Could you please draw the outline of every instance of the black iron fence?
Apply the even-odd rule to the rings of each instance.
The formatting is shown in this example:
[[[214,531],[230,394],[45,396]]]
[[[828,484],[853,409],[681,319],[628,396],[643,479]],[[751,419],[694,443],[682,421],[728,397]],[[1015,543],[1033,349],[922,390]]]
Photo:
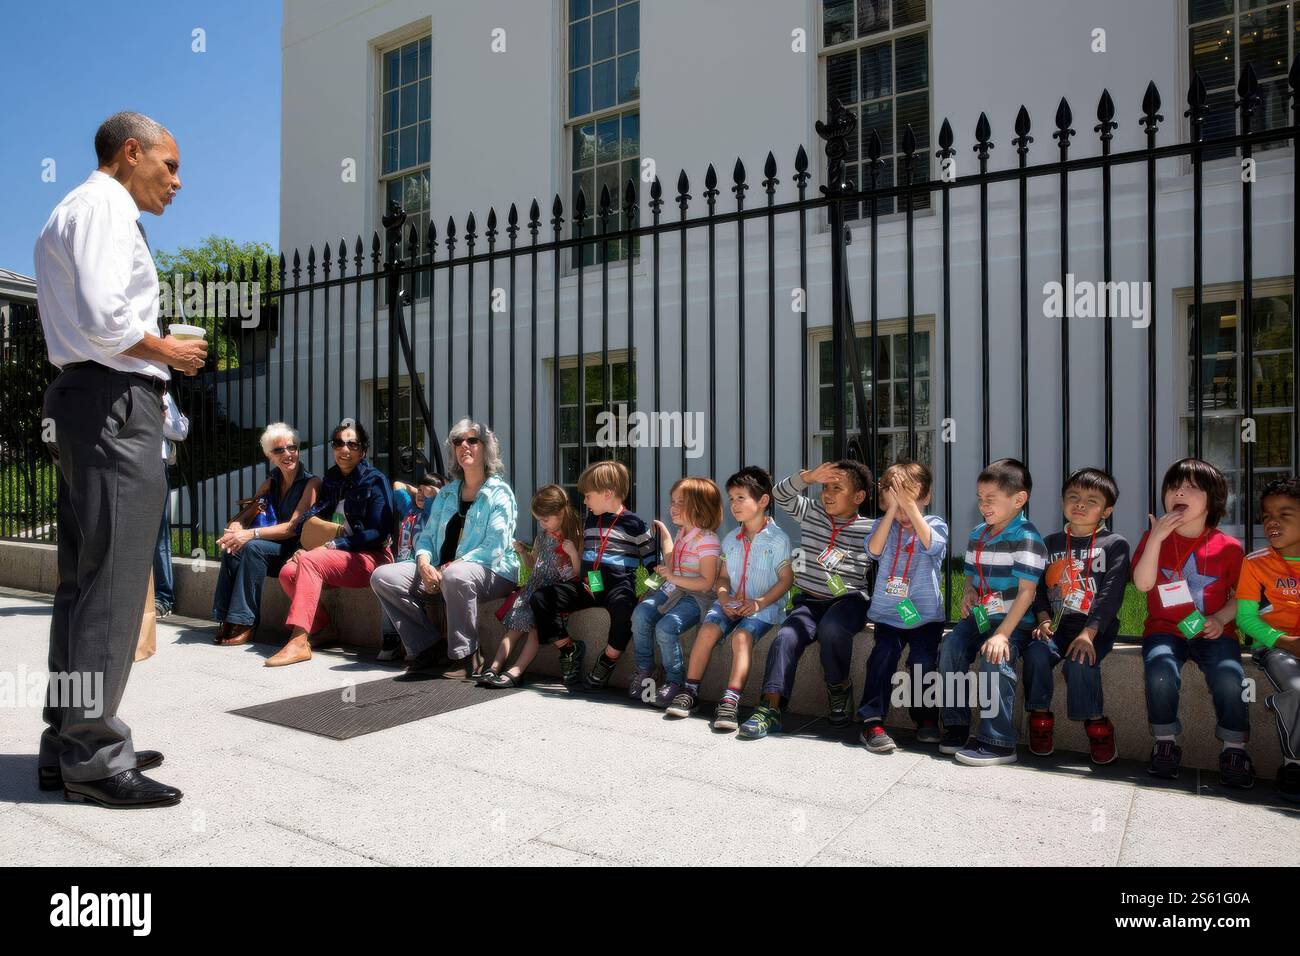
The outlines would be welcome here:
[[[943,440],[923,449],[917,435],[935,425],[917,398],[916,210],[937,218],[937,244],[926,248],[942,286],[933,326],[941,349],[935,381],[945,422],[958,407],[979,425],[981,463],[999,454],[1031,459],[1031,407],[1046,400],[1030,391],[1031,329],[1029,188],[1038,181],[1056,181],[1060,282],[1071,277],[1071,177],[1100,173],[1102,282],[1111,284],[1117,272],[1112,234],[1112,171],[1129,166],[1145,176],[1145,263],[1127,260],[1122,271],[1155,285],[1158,260],[1157,165],[1186,163],[1192,183],[1192,343],[1203,343],[1203,170],[1207,155],[1236,150],[1244,161],[1268,143],[1292,145],[1292,228],[1300,230],[1297,103],[1300,58],[1290,73],[1293,126],[1257,132],[1260,86],[1249,66],[1238,83],[1239,134],[1204,139],[1208,94],[1195,73],[1186,94],[1189,141],[1159,143],[1166,125],[1160,92],[1151,83],[1140,103],[1144,148],[1114,152],[1115,104],[1105,91],[1096,106],[1095,147],[1082,156],[1070,104],[1060,100],[1046,161],[1031,166],[1032,120],[1023,106],[1014,122],[1015,167],[990,171],[994,127],[983,113],[974,127],[975,174],[946,175],[959,150],[948,119],[938,129],[937,176],[928,175],[928,132],[904,131],[899,182],[880,186],[881,142],[874,132],[862,142],[867,183],[851,183],[844,171],[856,123],[838,103],[816,131],[825,144],[827,184],[814,191],[808,153],[800,146],[790,175],[797,198],[778,203],[779,163],[770,152],[756,184],[738,158],[725,202],[714,166],[708,167],[698,199],[684,169],[668,196],[659,177],[590,199],[579,190],[570,209],[555,195],[546,218],[536,199],[523,214],[511,203],[502,223],[492,208],[481,234],[475,215],[418,232],[395,203],[384,219],[385,235],[333,241],[193,281],[255,282],[274,274],[278,288],[258,288],[259,319],[200,317],[228,346],[197,379],[176,379],[177,400],[190,414],[193,429],[172,474],[183,553],[211,552],[212,534],[260,480],[263,461],[255,436],[266,422],[285,419],[299,429],[317,468],[326,465],[323,440],[332,424],[350,415],[373,425],[375,454],[398,476],[422,456],[441,471],[440,436],[461,415],[485,419],[501,437],[524,515],[531,490],[550,480],[569,485],[588,461],[613,455],[628,461],[643,511],[663,515],[667,486],[680,474],[722,476],[745,462],[777,467],[806,460],[810,434],[810,321],[831,331],[829,451],[881,467],[879,262],[881,252],[904,256],[906,358],[901,363],[907,422],[894,449],[931,458],[942,491],[938,509],[953,525],[954,449]],[[3,377],[7,416],[0,536],[48,540],[52,534],[51,481],[29,411],[49,377],[34,313],[16,307],[5,331]],[[1114,471],[1117,401],[1155,437],[1174,399],[1157,389],[1157,362],[1175,346],[1154,296],[1142,340],[1146,381],[1115,381],[1114,315],[1105,316],[1100,368],[1088,374],[1103,386],[1102,461],[1075,461],[1071,443],[1072,318],[1060,317],[1056,353],[1032,359],[1056,369],[1061,471],[1097,462]],[[1015,188],[1018,315],[1005,325],[1018,372],[1018,414],[997,409],[1019,427],[1010,445],[993,427],[993,318],[990,305],[990,189]],[[1249,419],[1260,394],[1292,411],[1280,443],[1293,470],[1300,445],[1300,417],[1294,414],[1294,374],[1300,355],[1294,239],[1290,275],[1290,375],[1283,383],[1254,381],[1252,176],[1241,182],[1241,412]],[[956,395],[953,372],[952,206],[960,190],[977,197],[979,265],[978,351],[961,359],[979,364],[978,389]],[[593,415],[664,409],[670,403],[705,414],[707,445],[697,463],[685,447],[609,448],[593,434]],[[1202,453],[1205,410],[1220,390],[1200,345],[1191,348],[1189,451]],[[1146,503],[1156,513],[1160,463],[1153,437],[1144,465]],[[1256,485],[1254,446],[1244,444],[1238,492],[1249,502]],[[788,313],[783,305],[796,276],[805,306]],[[901,240],[880,240],[879,226],[902,222]],[[854,290],[865,307],[865,336],[853,318]],[[825,217],[829,252],[810,246]],[[866,244],[856,274],[849,242]],[[1244,536],[1254,544],[1247,503]],[[887,199],[898,213],[877,213]]]

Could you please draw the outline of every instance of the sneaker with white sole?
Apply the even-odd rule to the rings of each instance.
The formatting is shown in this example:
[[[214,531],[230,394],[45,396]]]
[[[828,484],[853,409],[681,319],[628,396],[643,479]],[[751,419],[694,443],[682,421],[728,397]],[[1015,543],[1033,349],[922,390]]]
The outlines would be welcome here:
[[[890,753],[897,749],[896,743],[880,723],[870,723],[860,733],[859,742],[873,753],[885,754]]]
[[[674,698],[666,710],[667,716],[674,718],[686,718],[698,707],[698,700],[695,694],[688,689],[682,689]]]
[[[970,766],[990,766],[1014,763],[1017,759],[1016,748],[993,745],[977,740],[959,751],[954,755],[957,762]]]
[[[711,725],[712,729],[717,732],[735,732],[738,727],[738,701],[724,698],[716,707],[714,718]]]

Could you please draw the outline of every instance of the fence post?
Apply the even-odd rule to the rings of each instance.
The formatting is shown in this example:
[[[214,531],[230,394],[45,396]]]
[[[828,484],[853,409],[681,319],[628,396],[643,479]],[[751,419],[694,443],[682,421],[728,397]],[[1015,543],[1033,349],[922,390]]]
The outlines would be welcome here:
[[[386,299],[388,314],[388,325],[387,426],[385,440],[385,447],[388,458],[387,470],[390,480],[396,477],[400,465],[397,440],[398,376],[398,328],[401,305],[400,270],[402,263],[400,256],[400,242],[402,229],[407,217],[403,208],[394,200],[390,200],[387,211],[381,220],[386,232],[386,257],[384,265],[386,273]],[[379,412],[379,401],[375,402],[375,414]]]
[[[844,458],[847,453],[847,426],[845,410],[845,381],[846,359],[844,348],[846,339],[844,266],[845,234],[841,197],[853,189],[848,181],[843,160],[847,152],[847,138],[856,131],[857,118],[837,99],[830,110],[827,124],[817,120],[815,127],[817,134],[824,140],[828,164],[827,185],[820,187],[829,200],[828,209],[830,232],[833,394],[834,412],[833,458]]]

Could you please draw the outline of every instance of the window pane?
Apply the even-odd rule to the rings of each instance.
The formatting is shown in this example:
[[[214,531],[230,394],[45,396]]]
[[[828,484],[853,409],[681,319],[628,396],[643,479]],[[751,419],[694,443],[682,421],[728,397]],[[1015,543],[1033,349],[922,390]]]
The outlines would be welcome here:
[[[586,434],[586,441],[588,445],[594,445],[600,430],[600,423],[598,419],[604,408],[598,404],[592,404],[587,406],[585,412]],[[605,449],[595,449],[592,451],[604,458]],[[588,376],[588,385],[592,380],[592,376]],[[599,376],[594,377],[599,381]],[[589,462],[593,459],[589,458]]]
[[[623,113],[621,118],[622,128],[622,141],[621,148],[623,157],[639,155],[639,113]]]
[[[587,65],[590,61],[591,37],[590,20],[582,20],[571,24],[569,37],[570,57],[570,67],[574,68]]]
[[[925,0],[893,0],[893,24],[894,28],[921,22],[925,19]]]
[[[1203,303],[1201,317],[1201,350],[1204,355],[1214,355],[1220,353],[1232,353],[1237,351],[1237,330],[1238,326],[1237,305],[1235,301]],[[1188,327],[1192,330],[1195,311],[1194,304],[1188,304]],[[1191,336],[1189,336],[1189,354],[1195,354]]]
[[[419,42],[419,76],[423,79],[431,76],[431,38],[426,37]]]
[[[592,10],[593,13],[599,13],[603,11],[610,10],[614,7],[614,0],[594,0]]]
[[[1231,15],[1233,11],[1233,0],[1187,0],[1188,6],[1188,22],[1193,23],[1220,16]]]
[[[1208,101],[1209,111],[1204,118],[1202,135],[1204,139],[1233,136],[1236,132],[1235,90],[1230,89],[1217,93],[1211,94]],[[1206,149],[1203,153],[1205,161],[1234,155],[1234,150],[1230,147],[1221,147],[1216,149]]]
[[[631,396],[629,389],[629,369],[627,363],[619,363],[612,366],[612,393],[614,402],[630,402]]]
[[[571,483],[576,481],[580,473],[580,450],[574,447],[562,449],[563,473],[563,481]],[[576,501],[580,501],[581,497],[576,495],[576,491],[571,489],[570,493]]]
[[[890,95],[893,91],[892,74],[892,43],[882,43],[863,48],[860,52],[861,96],[862,100],[870,100]]]
[[[602,189],[605,188],[609,189],[612,212],[608,226],[611,230],[617,228],[617,211],[620,200],[619,165],[615,163],[597,167],[593,211],[597,211]]]
[[[1293,386],[1292,362],[1290,354],[1263,355],[1254,359],[1253,399],[1255,408],[1279,407],[1292,404]]]
[[[1260,78],[1284,75],[1288,69],[1287,56],[1288,35],[1287,26],[1287,7],[1283,5],[1259,10],[1244,14],[1239,18],[1239,39],[1240,60],[1236,72],[1240,73],[1248,62],[1252,64]]]
[[[383,136],[382,163],[383,173],[391,173],[397,169],[399,156],[398,149],[398,136],[395,132]]]
[[[858,101],[857,80],[856,51],[833,55],[827,59],[826,77],[827,93],[827,103],[832,104],[838,99],[848,106]]]
[[[560,442],[565,444],[578,442],[577,411],[576,406],[561,409],[560,426]]]
[[[561,368],[560,377],[560,385],[561,389],[560,400],[562,405],[577,405],[577,371],[576,367]]]
[[[873,130],[879,133],[882,144],[882,155],[886,156],[894,151],[893,126],[893,105],[891,101],[884,101],[865,105],[861,108],[861,155],[865,158],[868,154],[868,146],[870,139],[870,134]]]
[[[1291,345],[1291,320],[1290,295],[1281,295],[1274,297],[1253,299],[1252,336],[1253,347],[1257,350],[1280,349],[1289,349]]]
[[[928,67],[927,38],[925,32],[917,35],[899,39],[895,45],[896,88],[900,93],[929,86]]]
[[[590,15],[590,0],[570,0],[569,7],[571,20],[582,18]]]
[[[630,3],[619,8],[618,15],[618,50],[620,54],[626,53],[639,49],[639,3]]]
[[[1291,446],[1292,412],[1261,415],[1256,415],[1256,442],[1254,450],[1254,465],[1259,468],[1276,468],[1289,469],[1291,460]],[[1253,497],[1252,501],[1257,502],[1259,497]]]
[[[401,204],[403,196],[403,184],[401,179],[395,179],[387,182],[386,184],[385,207],[389,201],[396,201]]]
[[[1238,408],[1237,381],[1237,361],[1234,357],[1226,359],[1204,359],[1202,365],[1202,409],[1207,410],[1224,410]],[[1188,366],[1189,390],[1187,404],[1188,411],[1192,411],[1194,400],[1192,389],[1194,369],[1189,359]]]
[[[405,168],[416,165],[416,141],[415,130],[413,126],[400,131],[400,149],[399,168]]]
[[[875,406],[876,421],[877,427],[889,427],[892,404],[891,387],[882,384],[879,388],[873,388],[869,394]]]
[[[394,50],[385,54],[384,63],[384,89],[388,90],[397,86],[400,81],[400,62],[399,51]]]
[[[577,170],[588,168],[594,164],[595,150],[595,129],[593,124],[589,123],[580,127],[573,127],[572,132],[572,169]]]
[[[622,162],[619,183],[619,192],[617,200],[621,209],[623,202],[623,193],[629,180],[633,182],[633,187],[639,206],[640,195],[639,159],[626,159]],[[629,225],[624,222],[624,226]]]
[[[382,103],[382,131],[387,132],[395,130],[400,95],[397,90],[383,94]]]
[[[930,142],[929,133],[928,93],[920,93],[897,97],[898,128],[901,148],[901,137],[907,124],[911,124],[917,143],[917,152],[923,155],[927,154]],[[919,161],[913,165],[913,182],[924,178],[919,171],[925,164]]]
[[[823,0],[823,44],[829,46],[853,39],[854,0]]]
[[[400,126],[406,126],[416,122],[418,113],[418,89],[415,84],[401,88],[400,107]]]
[[[570,73],[570,116],[577,116],[591,112],[590,79],[590,72],[588,68],[583,68]]]
[[[601,110],[614,105],[616,93],[615,84],[615,71],[616,65],[614,60],[609,60],[595,66],[592,70],[592,79],[593,89],[592,96],[593,110]]]
[[[418,125],[418,148],[417,163],[426,164],[430,161],[430,140],[431,124],[427,122],[423,122]]]
[[[828,386],[819,388],[818,392],[819,406],[819,428],[824,429],[834,428],[833,407],[833,389]]]
[[[608,163],[619,159],[619,117],[611,117],[600,122],[597,126],[597,146],[596,163]]]
[[[616,54],[616,14],[611,12],[592,18],[592,62],[608,59]]]
[[[1233,85],[1235,81],[1234,52],[1231,20],[1194,27],[1190,30],[1190,60],[1192,69],[1198,72],[1209,90]]]
[[[1262,103],[1257,108],[1252,118],[1252,130],[1280,128],[1290,124],[1290,104],[1286,79],[1276,79],[1261,84]],[[1281,147],[1287,145],[1284,141],[1256,146],[1255,150]]]
[[[431,117],[431,84],[427,81],[421,81],[418,85],[419,92],[418,99],[418,119],[428,121]]]
[[[857,18],[858,36],[865,36],[869,34],[889,30],[889,12],[890,0],[858,0]]]
[[[632,53],[618,58],[618,103],[625,103],[633,101],[639,98],[639,53]]]
[[[593,171],[589,170],[584,172],[573,174],[573,189],[569,205],[569,216],[571,224],[576,216],[574,210],[580,186],[587,201],[588,216],[593,208],[593,197],[594,175]],[[584,230],[586,234],[590,234],[590,220],[584,224]]]
[[[419,75],[418,43],[411,43],[402,48],[401,54],[402,66],[401,82],[404,84],[416,81]]]

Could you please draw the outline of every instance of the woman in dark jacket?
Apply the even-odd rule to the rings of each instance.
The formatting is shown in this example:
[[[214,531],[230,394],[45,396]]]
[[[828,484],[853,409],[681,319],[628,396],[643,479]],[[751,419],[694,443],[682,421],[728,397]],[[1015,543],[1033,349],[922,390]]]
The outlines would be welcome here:
[[[286,423],[276,422],[266,428],[260,439],[263,452],[272,465],[271,473],[253,497],[269,502],[277,522],[269,526],[246,528],[236,521],[226,528],[218,543],[224,552],[214,593],[212,618],[222,623],[214,643],[225,646],[245,645],[251,639],[260,615],[260,603],[265,577],[277,574],[299,546],[298,525],[315,504],[322,480],[310,473],[300,459],[297,433]]]
[[[309,551],[298,551],[282,569],[278,577],[291,605],[285,622],[291,631],[289,640],[280,651],[266,661],[266,666],[281,666],[308,660],[311,656],[310,636],[329,625],[329,617],[319,601],[324,586],[362,588],[368,586],[371,574],[378,566],[393,561],[389,543],[394,525],[389,479],[367,461],[368,436],[364,427],[348,418],[334,428],[331,438],[335,465],[326,472],[317,502],[304,518],[332,518],[341,524],[339,536]]]

